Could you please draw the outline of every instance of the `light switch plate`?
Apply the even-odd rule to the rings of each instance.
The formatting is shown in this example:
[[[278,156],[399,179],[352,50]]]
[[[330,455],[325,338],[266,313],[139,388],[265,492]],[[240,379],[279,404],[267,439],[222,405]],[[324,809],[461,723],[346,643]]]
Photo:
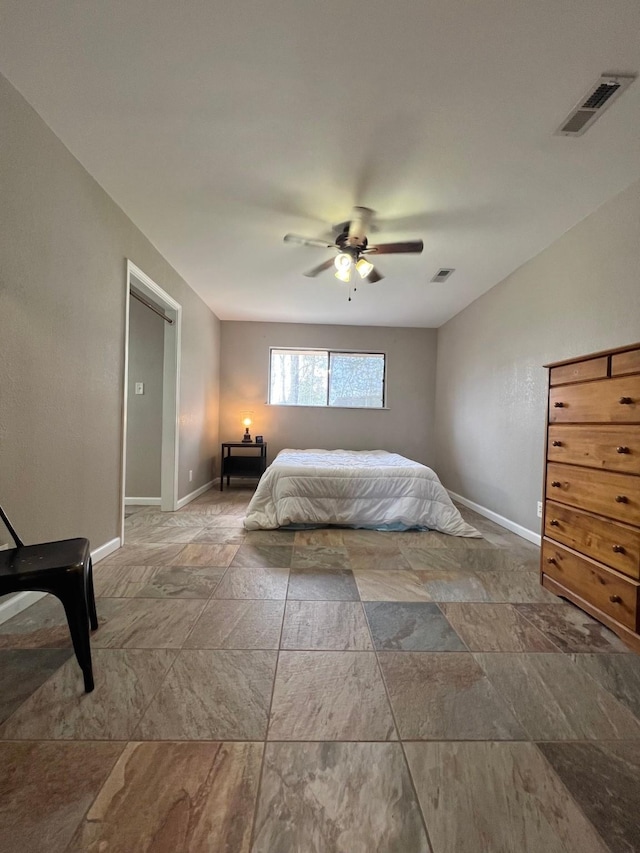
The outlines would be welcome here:
[[[144,383],[142,382],[136,382],[135,385],[135,394],[138,395],[143,395],[144,393]]]

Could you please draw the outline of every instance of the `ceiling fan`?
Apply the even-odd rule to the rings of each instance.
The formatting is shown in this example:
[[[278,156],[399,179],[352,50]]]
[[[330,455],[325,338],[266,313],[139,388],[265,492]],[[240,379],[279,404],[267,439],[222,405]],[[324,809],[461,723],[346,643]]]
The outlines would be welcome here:
[[[336,270],[335,275],[341,282],[350,283],[352,273],[355,269],[361,279],[374,283],[385,278],[365,256],[373,254],[421,253],[423,249],[423,241],[419,240],[391,243],[369,246],[366,234],[370,226],[374,211],[365,207],[354,207],[350,220],[337,226],[339,232],[334,242],[325,241],[292,234],[286,234],[283,241],[322,248],[332,248],[340,250],[338,254],[304,273],[307,277],[313,277],[335,265]]]

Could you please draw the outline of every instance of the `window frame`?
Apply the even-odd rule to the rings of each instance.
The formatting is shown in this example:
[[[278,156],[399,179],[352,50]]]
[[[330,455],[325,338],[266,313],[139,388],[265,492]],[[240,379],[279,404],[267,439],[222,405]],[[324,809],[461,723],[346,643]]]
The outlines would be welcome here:
[[[290,408],[335,409],[369,411],[376,411],[387,410],[387,366],[388,362],[387,353],[383,351],[353,350],[342,348],[279,346],[269,346],[268,380],[268,394],[267,405]],[[288,403],[278,403],[272,402],[272,390],[271,385],[273,352],[288,352],[294,353],[327,354],[327,378],[326,403],[319,405]],[[382,383],[382,406],[343,406],[329,404],[331,380],[331,355],[351,355],[380,356],[383,360]]]

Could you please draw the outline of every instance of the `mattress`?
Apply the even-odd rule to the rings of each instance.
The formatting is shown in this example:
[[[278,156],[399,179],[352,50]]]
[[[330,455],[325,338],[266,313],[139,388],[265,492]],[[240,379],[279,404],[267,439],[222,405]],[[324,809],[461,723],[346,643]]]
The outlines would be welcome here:
[[[457,536],[480,537],[480,533],[464,521],[434,471],[426,466],[397,454],[384,451],[308,450],[285,449],[280,452],[261,478],[247,510],[243,526],[250,530],[295,526],[315,526],[336,525],[382,529],[423,528]]]

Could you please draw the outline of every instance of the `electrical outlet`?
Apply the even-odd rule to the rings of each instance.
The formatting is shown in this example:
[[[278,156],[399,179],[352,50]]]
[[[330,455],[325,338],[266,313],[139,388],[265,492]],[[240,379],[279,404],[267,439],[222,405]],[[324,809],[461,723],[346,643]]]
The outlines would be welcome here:
[[[538,501],[537,504],[537,517],[541,518],[542,516],[542,501]]]
[[[189,482],[192,482],[193,478],[193,471],[191,470],[190,469],[188,473],[189,475]]]
[[[144,393],[144,383],[142,382],[136,382],[135,385],[135,394],[138,395],[143,395]]]

